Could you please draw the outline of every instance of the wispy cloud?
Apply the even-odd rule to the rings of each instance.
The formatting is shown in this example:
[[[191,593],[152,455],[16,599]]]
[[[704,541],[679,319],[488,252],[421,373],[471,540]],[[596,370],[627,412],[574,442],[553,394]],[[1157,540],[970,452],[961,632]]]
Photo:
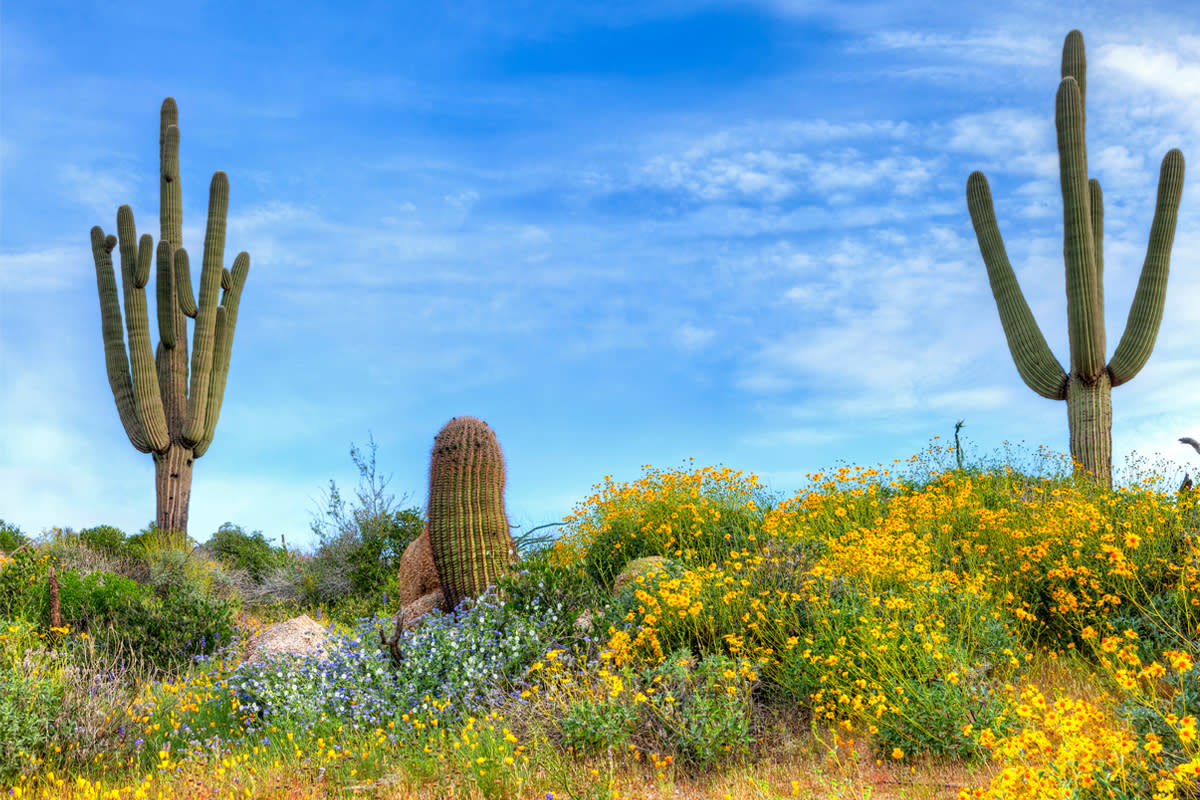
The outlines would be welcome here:
[[[87,241],[83,237],[77,247],[59,246],[32,252],[0,253],[0,290],[11,292],[53,291],[74,288],[87,281],[89,276],[94,286],[95,271]]]

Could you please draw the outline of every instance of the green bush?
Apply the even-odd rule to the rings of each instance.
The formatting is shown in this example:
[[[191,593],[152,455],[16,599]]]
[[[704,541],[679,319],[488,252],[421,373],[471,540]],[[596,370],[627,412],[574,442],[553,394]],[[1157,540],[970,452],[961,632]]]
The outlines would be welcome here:
[[[746,756],[753,741],[750,726],[753,688],[758,677],[747,662],[738,662],[724,655],[708,655],[697,662],[687,650],[674,652],[660,664],[647,670],[642,677],[643,683],[653,691],[648,700],[649,727],[659,744],[677,754],[679,761],[702,772],[722,762]]]
[[[669,555],[670,535],[659,531],[637,531],[633,522],[623,519],[616,519],[590,544],[583,561],[584,570],[593,582],[607,590],[611,590],[616,577],[628,562],[641,557]]]
[[[130,550],[125,533],[118,528],[108,525],[99,525],[80,531],[79,536],[80,541],[92,550],[107,556],[117,558],[129,555]]]
[[[245,570],[256,582],[261,582],[269,570],[286,563],[287,559],[285,551],[273,547],[259,530],[247,534],[241,526],[226,521],[204,546],[225,568]]]
[[[106,572],[95,572],[82,576],[73,570],[65,570],[58,575],[60,611],[62,622],[73,631],[86,631],[95,638],[101,638],[108,628],[126,630],[130,620],[139,616],[141,607],[155,596],[151,589],[123,576]],[[49,613],[48,582],[40,581],[38,588],[39,619],[48,619]]]
[[[24,767],[33,767],[33,758],[45,754],[53,745],[56,738],[55,722],[59,714],[65,690],[61,667],[46,651],[32,628],[0,617],[0,624],[6,632],[4,646],[0,653],[0,786],[22,772]]]
[[[123,576],[106,572],[95,572],[82,576],[68,569],[58,576],[61,620],[74,632],[87,632],[96,650],[103,656],[119,658],[124,654],[135,654],[152,670],[172,672],[187,666],[195,656],[212,653],[232,638],[237,607],[230,599],[206,593],[196,586],[185,584],[171,585],[158,591]],[[49,617],[48,583],[44,578],[35,585],[35,602],[30,604],[35,613],[26,617],[37,623]]]
[[[518,616],[527,617],[548,608],[562,609],[563,613],[549,621],[544,621],[546,639],[564,644],[583,635],[574,628],[574,620],[585,611],[598,612],[610,603],[608,593],[595,583],[587,572],[574,565],[555,564],[550,550],[541,550],[520,561],[514,574],[503,576],[497,581],[497,592],[505,601],[507,607]]]
[[[161,597],[143,587],[134,588],[114,575],[92,593],[97,607],[93,620],[112,619],[110,623],[92,628],[92,635],[97,649],[112,655],[128,652],[135,653],[151,670],[174,673],[186,668],[196,656],[211,654],[232,639],[236,607],[220,598],[205,595],[189,587],[174,588]]]
[[[38,601],[40,587],[44,586],[48,567],[47,560],[33,548],[25,547],[14,551],[4,564],[0,565],[0,618],[17,619],[36,622],[41,607]]]
[[[25,536],[17,526],[11,525],[0,519],[0,551],[10,554],[29,541],[28,537]]]
[[[562,722],[563,742],[581,755],[592,755],[608,749],[615,751],[623,750],[633,732],[639,716],[638,709],[624,700],[609,697],[604,699],[584,698],[570,705]]]
[[[359,597],[359,605],[379,609],[390,578],[394,576],[405,548],[422,532],[424,521],[419,508],[395,509],[396,498],[385,490],[390,479],[377,474],[375,459],[376,447],[372,438],[369,443],[369,454],[364,456],[353,444],[349,454],[360,474],[360,483],[356,493],[357,503],[351,507],[343,500],[335,482],[331,481],[324,512],[314,517],[312,529],[320,543],[314,557],[306,566],[302,600],[308,604],[340,604]]]

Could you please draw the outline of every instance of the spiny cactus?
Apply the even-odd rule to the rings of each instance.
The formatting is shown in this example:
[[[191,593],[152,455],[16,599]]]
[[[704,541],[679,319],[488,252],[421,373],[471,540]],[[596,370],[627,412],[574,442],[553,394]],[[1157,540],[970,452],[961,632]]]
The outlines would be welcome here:
[[[473,417],[457,417],[450,420],[436,436],[431,454],[428,527],[433,556],[447,607],[453,610],[463,599],[478,596],[509,570],[516,556],[504,505],[505,472],[503,458],[495,433],[485,422]]]
[[[1064,213],[1064,237],[1070,366],[1068,374],[1052,354],[1019,287],[998,228],[989,187],[981,171],[972,172],[967,182],[967,203],[1010,351],[1023,381],[1040,396],[1067,402],[1071,456],[1080,469],[1105,486],[1111,485],[1111,388],[1131,380],[1142,368],[1151,354],[1163,314],[1170,257],[1184,177],[1184,157],[1178,149],[1169,150],[1161,164],[1156,206],[1147,253],[1124,332],[1111,360],[1105,365],[1105,332],[1103,298],[1103,202],[1099,181],[1088,178],[1084,107],[1086,66],[1082,33],[1073,29],[1065,39],[1055,113]]]
[[[220,170],[212,177],[198,303],[193,293],[187,252],[182,248],[182,227],[178,114],[175,99],[168,97],[162,104],[160,122],[160,240],[156,250],[148,233],[137,239],[131,207],[122,204],[117,213],[117,236],[106,236],[99,225],[91,229],[91,243],[96,268],[107,373],[122,424],[135,449],[153,454],[156,470],[156,525],[160,530],[186,532],[193,463],[206,452],[212,440],[222,404],[241,294],[249,268],[249,254],[241,252],[228,270],[223,265],[228,194],[228,177]],[[153,252],[157,260],[157,316],[160,341],[156,352],[152,349],[145,290]],[[111,252],[119,243],[128,358]],[[189,384],[187,317],[195,319]]]

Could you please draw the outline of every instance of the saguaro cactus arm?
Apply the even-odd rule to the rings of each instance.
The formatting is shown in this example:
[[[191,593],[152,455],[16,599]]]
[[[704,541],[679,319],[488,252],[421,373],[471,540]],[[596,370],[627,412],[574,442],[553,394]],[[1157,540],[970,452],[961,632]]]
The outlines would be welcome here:
[[[217,310],[212,363],[212,374],[208,386],[209,397],[206,410],[204,431],[194,450],[194,454],[197,459],[205,453],[213,438],[223,402],[241,294],[248,274],[250,263],[250,255],[243,251],[235,259],[231,270],[222,270],[220,283],[224,287],[228,282],[228,288],[224,290]]]
[[[1071,369],[1087,382],[1095,381],[1104,367],[1105,349],[1104,314],[1100,304],[1091,211],[1091,191],[1088,180],[1082,93],[1075,78],[1068,76],[1061,81],[1056,98],[1056,123],[1064,213],[1064,256],[1066,264],[1067,306]]]
[[[126,205],[119,207],[117,221],[121,255],[121,268],[124,287],[125,313],[135,407],[153,451],[164,451],[169,446],[170,436],[164,412],[153,348],[151,343],[148,314],[144,285],[138,287],[137,278],[149,275],[150,236],[144,238],[142,247],[134,249],[136,234],[132,210]]]
[[[968,207],[1010,352],[1024,382],[1040,396],[1063,401],[1066,396],[1067,375],[1051,351],[1023,295],[1008,257],[997,223],[988,183],[981,171],[971,173],[967,183]]]
[[[1180,150],[1172,149],[1164,157],[1161,165],[1155,212],[1150,233],[1146,256],[1123,335],[1108,366],[1114,386],[1128,381],[1142,369],[1151,354],[1161,323],[1165,301],[1170,259],[1183,185],[1185,168],[1184,158]]]
[[[150,453],[151,448],[141,421],[136,412],[129,363],[125,347],[125,339],[117,288],[111,254],[117,243],[116,236],[105,236],[100,226],[94,226],[91,230],[91,241],[96,270],[101,312],[106,369],[120,419],[130,441],[139,452]]]
[[[1091,227],[1094,243],[1094,259],[1096,274],[1096,290],[1100,308],[1104,309],[1103,268],[1103,223],[1104,211],[1102,190],[1098,179],[1092,178],[1088,181],[1091,218]]]
[[[182,435],[185,446],[193,446],[203,438],[206,412],[209,396],[209,383],[212,377],[217,306],[222,276],[228,196],[228,181],[224,172],[219,171],[214,174],[211,182],[198,307],[194,331],[187,413]]]

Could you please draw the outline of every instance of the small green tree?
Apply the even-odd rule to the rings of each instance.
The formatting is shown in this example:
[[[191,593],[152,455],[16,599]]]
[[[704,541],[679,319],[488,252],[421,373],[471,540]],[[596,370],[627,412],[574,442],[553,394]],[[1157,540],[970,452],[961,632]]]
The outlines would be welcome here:
[[[110,556],[119,556],[126,555],[129,549],[125,533],[118,528],[108,525],[100,525],[82,530],[79,534],[80,541],[88,547],[99,553]]]
[[[30,540],[23,534],[18,526],[8,524],[2,519],[0,519],[0,551],[7,553],[11,553],[21,546],[27,543]]]
[[[350,456],[361,477],[353,506],[343,499],[335,481],[331,480],[323,511],[313,515],[312,530],[319,542],[315,558],[309,565],[308,601],[336,602],[352,595],[373,597],[381,592],[395,573],[404,550],[423,530],[424,518],[419,507],[400,508],[409,500],[407,492],[398,499],[386,489],[392,477],[380,474],[376,462],[377,446],[370,433],[366,453],[351,443]]]
[[[228,568],[245,570],[255,582],[260,582],[271,568],[285,563],[286,556],[282,549],[274,548],[259,530],[247,533],[241,526],[225,521],[204,546],[220,563]]]

